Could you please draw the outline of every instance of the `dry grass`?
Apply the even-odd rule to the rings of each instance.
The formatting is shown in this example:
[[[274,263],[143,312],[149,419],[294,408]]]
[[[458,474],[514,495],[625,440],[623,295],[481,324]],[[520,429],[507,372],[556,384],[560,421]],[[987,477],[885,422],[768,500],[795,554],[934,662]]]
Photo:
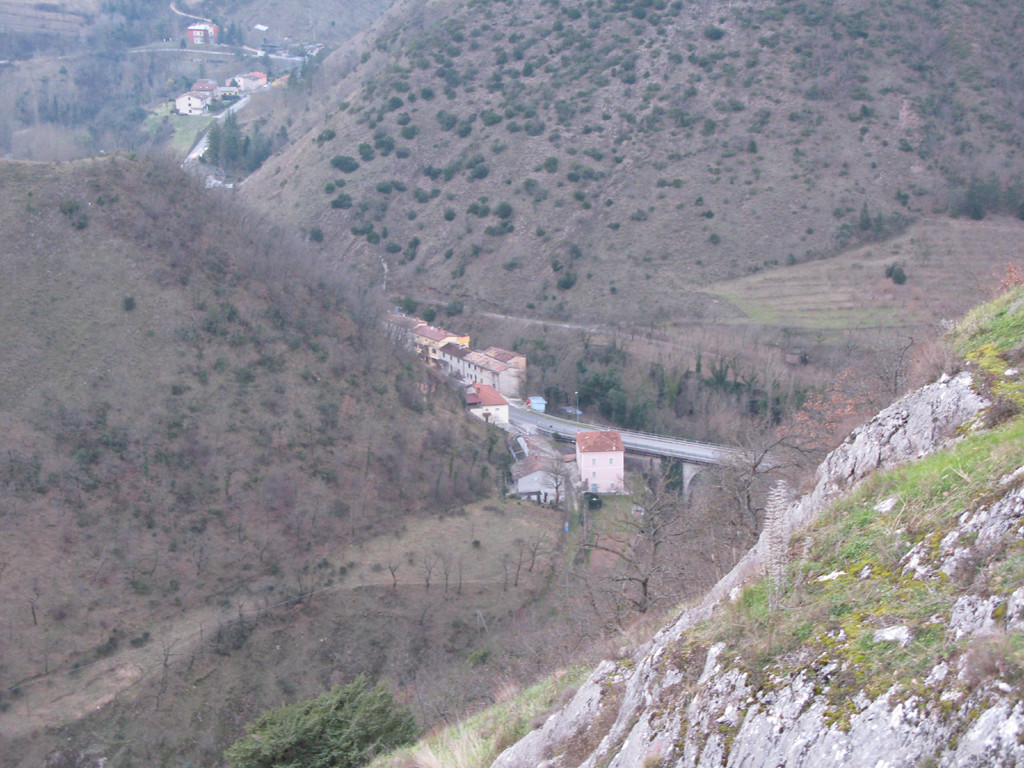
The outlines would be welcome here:
[[[744,321],[769,326],[832,331],[849,329],[933,327],[939,319],[956,317],[989,296],[1000,268],[1018,257],[1024,222],[1014,219],[997,219],[979,222],[935,218],[922,220],[890,242],[864,246],[834,258],[774,269],[711,287],[710,292],[731,303],[746,316]],[[903,264],[909,279],[904,285],[897,285],[883,275],[886,267],[895,262]]]

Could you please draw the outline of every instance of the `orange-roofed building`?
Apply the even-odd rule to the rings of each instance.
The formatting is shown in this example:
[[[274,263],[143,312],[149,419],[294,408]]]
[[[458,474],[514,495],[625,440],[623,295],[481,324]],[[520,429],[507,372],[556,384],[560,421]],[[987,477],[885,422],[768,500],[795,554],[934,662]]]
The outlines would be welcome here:
[[[489,423],[498,424],[509,424],[509,403],[494,387],[483,384],[473,384],[471,395],[467,397],[470,412]]]
[[[613,430],[576,432],[576,457],[582,483],[586,491],[597,493],[625,493],[624,474],[624,448],[620,433]]]

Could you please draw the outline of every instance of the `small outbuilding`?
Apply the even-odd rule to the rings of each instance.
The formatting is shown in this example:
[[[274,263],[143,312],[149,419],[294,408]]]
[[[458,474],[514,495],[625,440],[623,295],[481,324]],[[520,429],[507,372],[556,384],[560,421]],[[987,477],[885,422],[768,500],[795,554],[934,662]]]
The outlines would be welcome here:
[[[544,397],[538,395],[534,395],[527,398],[525,402],[528,408],[539,413],[546,413],[547,403]]]

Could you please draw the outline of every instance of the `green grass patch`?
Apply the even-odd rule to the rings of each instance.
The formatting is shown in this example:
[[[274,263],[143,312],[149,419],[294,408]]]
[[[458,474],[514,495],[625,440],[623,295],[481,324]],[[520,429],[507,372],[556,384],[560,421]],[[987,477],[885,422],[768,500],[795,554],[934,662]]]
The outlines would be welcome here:
[[[894,683],[920,681],[936,660],[964,652],[969,642],[948,639],[944,623],[933,623],[932,618],[948,619],[963,587],[943,576],[920,581],[903,574],[901,559],[918,541],[936,545],[964,512],[992,503],[1007,490],[995,481],[1024,464],[1024,419],[1018,418],[989,431],[971,433],[951,448],[901,468],[876,474],[852,494],[836,503],[808,530],[800,532],[801,547],[808,538],[812,542],[805,560],[788,563],[786,585],[777,608],[772,609],[766,579],[751,584],[715,618],[697,630],[701,643],[724,642],[754,676],[767,667],[784,675],[807,663],[807,653],[793,653],[802,647],[818,657],[842,662],[831,688],[845,695],[859,689],[878,694]],[[992,571],[989,587],[995,594],[1012,592],[1024,579],[1024,545],[1007,550]],[[898,625],[909,626],[913,639],[907,646],[873,640],[877,629]],[[892,510],[882,513],[875,510],[880,501],[896,497]],[[1008,663],[1019,664],[1024,658],[1016,651],[1008,651]]]
[[[954,345],[961,354],[965,356],[983,345],[990,345],[1001,353],[1020,348],[1024,341],[1024,288],[1016,288],[1005,293],[992,301],[977,307],[969,313],[958,326],[953,335]]]
[[[191,116],[173,114],[173,105],[168,102],[159,106],[153,110],[143,123],[144,130],[155,134],[165,122],[173,128],[173,133],[168,143],[170,149],[174,156],[184,158],[193,147],[199,137],[214,121],[215,117],[211,115]]]

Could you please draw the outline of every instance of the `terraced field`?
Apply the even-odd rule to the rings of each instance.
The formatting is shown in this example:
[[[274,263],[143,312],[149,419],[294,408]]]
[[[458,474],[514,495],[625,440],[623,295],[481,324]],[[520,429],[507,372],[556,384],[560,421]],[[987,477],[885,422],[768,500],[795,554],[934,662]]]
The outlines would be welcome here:
[[[989,294],[1010,261],[1020,260],[1024,222],[1009,218],[995,218],[978,222],[945,218],[923,219],[892,241],[864,246],[831,259],[778,268],[714,285],[708,292],[732,305],[744,315],[733,322],[806,329],[835,330],[934,326],[939,320],[956,317]],[[908,278],[901,286],[884,276],[887,266],[900,264]]]

